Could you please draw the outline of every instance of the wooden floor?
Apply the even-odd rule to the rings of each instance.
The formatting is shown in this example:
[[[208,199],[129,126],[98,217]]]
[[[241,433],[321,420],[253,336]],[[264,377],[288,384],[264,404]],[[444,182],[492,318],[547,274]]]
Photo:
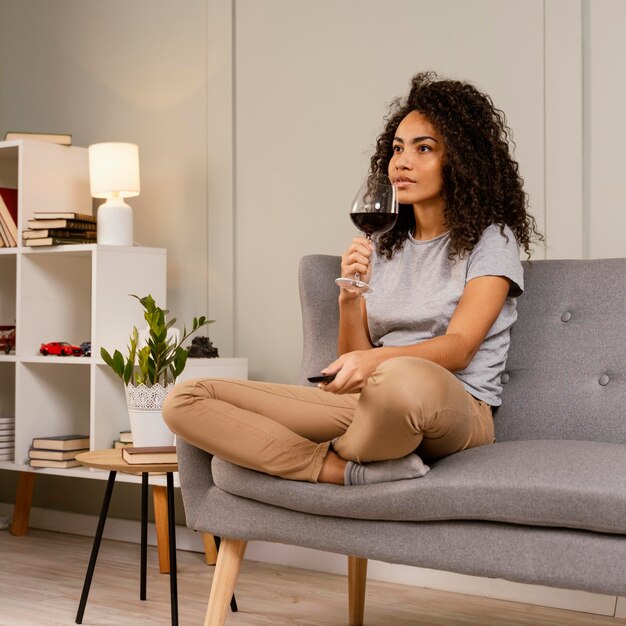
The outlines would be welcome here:
[[[7,530],[0,532],[0,626],[68,626],[73,625],[91,544],[90,538],[33,530],[25,537],[12,537]],[[371,626],[574,626],[626,624],[626,619],[618,619],[397,585],[370,581],[368,585],[365,624]],[[245,561],[238,583],[237,596],[240,612],[228,615],[227,626],[337,626],[347,624],[347,578],[339,576]],[[158,574],[156,548],[148,548],[148,601],[139,601],[139,549],[138,545],[103,540],[83,624],[88,625],[130,626],[169,625],[170,619],[168,576]],[[204,565],[202,554],[178,551],[180,626],[202,625],[214,568]]]

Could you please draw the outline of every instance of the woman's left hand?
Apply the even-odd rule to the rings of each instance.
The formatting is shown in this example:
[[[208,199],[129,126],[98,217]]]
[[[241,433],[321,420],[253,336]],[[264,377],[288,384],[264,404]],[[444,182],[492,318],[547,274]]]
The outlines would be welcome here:
[[[382,360],[379,351],[375,349],[353,351],[344,354],[321,371],[325,374],[337,373],[335,379],[329,383],[318,385],[322,390],[338,394],[357,393],[361,391],[369,378]]]

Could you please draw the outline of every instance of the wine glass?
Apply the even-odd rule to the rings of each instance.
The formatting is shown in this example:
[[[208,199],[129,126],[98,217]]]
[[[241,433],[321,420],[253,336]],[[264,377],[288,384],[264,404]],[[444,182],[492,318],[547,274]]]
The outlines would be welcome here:
[[[397,220],[398,214],[398,205],[396,189],[387,178],[368,178],[360,187],[351,205],[350,216],[355,226],[366,235],[367,240],[371,241],[372,236],[383,234],[393,228]],[[372,291],[372,287],[360,279],[358,271],[353,278],[338,277],[334,282],[341,287],[353,289],[363,292]]]

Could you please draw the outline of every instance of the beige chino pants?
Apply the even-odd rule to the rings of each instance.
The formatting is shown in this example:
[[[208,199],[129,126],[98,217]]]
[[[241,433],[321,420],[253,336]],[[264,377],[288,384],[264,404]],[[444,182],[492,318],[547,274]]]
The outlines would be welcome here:
[[[470,447],[493,443],[494,431],[491,407],[471,396],[453,374],[432,362],[413,357],[397,357],[386,361],[372,374],[361,394],[336,395],[313,387],[224,379],[199,379],[178,384],[167,398],[163,411],[165,420],[173,431],[192,444],[234,464],[289,479],[316,482],[331,441],[336,438],[332,448],[342,459],[363,462],[400,458],[416,450],[426,463]]]

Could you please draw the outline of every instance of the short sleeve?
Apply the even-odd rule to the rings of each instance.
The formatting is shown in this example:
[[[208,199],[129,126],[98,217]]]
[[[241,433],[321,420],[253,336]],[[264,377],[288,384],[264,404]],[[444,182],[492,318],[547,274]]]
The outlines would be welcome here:
[[[499,225],[493,224],[486,228],[477,244],[470,254],[467,267],[466,283],[475,278],[482,276],[502,276],[508,278],[511,282],[508,297],[519,297],[523,292],[524,287],[523,276],[523,268],[521,263],[518,243],[512,231],[508,226],[503,227],[505,232],[501,232]]]

